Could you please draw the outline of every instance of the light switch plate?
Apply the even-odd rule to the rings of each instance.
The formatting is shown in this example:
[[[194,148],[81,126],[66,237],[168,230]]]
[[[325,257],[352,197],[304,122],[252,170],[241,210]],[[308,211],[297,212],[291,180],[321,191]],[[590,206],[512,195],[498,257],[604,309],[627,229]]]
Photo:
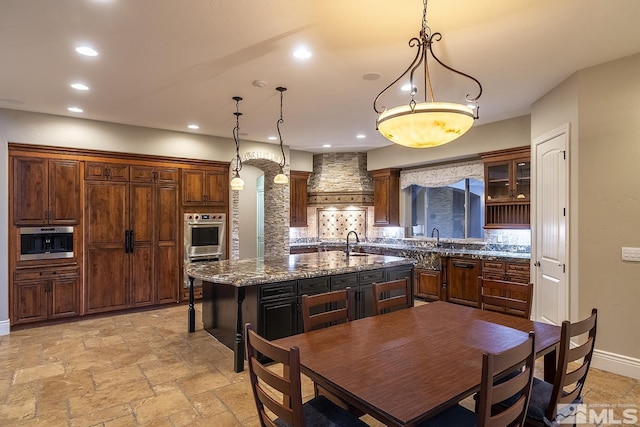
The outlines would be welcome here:
[[[622,247],[622,261],[640,262],[640,248],[626,247]]]

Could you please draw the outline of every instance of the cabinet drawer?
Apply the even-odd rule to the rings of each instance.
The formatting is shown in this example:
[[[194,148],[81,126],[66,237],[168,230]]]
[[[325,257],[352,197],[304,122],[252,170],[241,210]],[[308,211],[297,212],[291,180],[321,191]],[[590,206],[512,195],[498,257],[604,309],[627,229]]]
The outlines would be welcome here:
[[[261,299],[267,299],[276,298],[284,296],[295,295],[297,282],[295,281],[291,281],[289,282],[285,282],[272,285],[265,285],[260,287],[260,295]]]
[[[320,278],[303,279],[298,281],[298,287],[300,295],[309,295],[321,293],[329,291],[329,282],[328,277],[318,277]]]
[[[528,263],[512,262],[508,262],[506,268],[506,273],[509,274],[514,274],[529,275],[530,271],[530,264]]]
[[[53,268],[37,268],[25,270],[17,270],[14,275],[16,281],[31,280],[44,279],[60,277],[73,277],[78,276],[79,271],[79,267],[75,266],[70,266],[68,267],[64,267],[52,269]]]
[[[501,261],[483,261],[483,271],[486,270],[494,270],[502,272],[504,272],[505,268],[505,262]]]
[[[354,287],[358,286],[358,277],[357,273],[348,273],[350,274],[345,274],[331,277],[331,290],[337,290],[344,289],[348,287]]]
[[[366,271],[360,272],[360,284],[363,285],[378,282],[384,282],[384,270],[380,270]]]

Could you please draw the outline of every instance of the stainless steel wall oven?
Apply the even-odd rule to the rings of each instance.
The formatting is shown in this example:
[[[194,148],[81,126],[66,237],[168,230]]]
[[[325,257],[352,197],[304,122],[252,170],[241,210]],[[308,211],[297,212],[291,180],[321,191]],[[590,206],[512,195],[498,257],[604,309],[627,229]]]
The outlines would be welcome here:
[[[70,226],[68,227],[20,227],[20,261],[51,259],[74,258],[74,228]]]
[[[226,259],[226,214],[222,213],[184,213],[184,260],[185,264],[190,262],[213,261]],[[187,273],[185,272],[184,282],[185,288],[189,286]],[[201,281],[197,280],[194,283],[195,286],[201,286]]]

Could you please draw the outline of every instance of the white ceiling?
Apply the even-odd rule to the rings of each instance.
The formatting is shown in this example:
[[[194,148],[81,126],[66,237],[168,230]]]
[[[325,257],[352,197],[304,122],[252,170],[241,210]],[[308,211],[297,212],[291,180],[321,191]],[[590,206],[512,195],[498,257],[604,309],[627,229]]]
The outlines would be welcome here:
[[[279,110],[279,94],[274,87],[285,85],[283,137],[285,146],[304,151],[363,151],[391,144],[375,131],[376,115],[371,106],[376,95],[403,72],[415,55],[407,41],[419,33],[423,2],[411,0],[0,0],[0,107],[232,138],[235,121],[233,96],[241,96],[240,139],[267,142],[275,134]],[[525,115],[536,100],[577,70],[640,52],[640,0],[431,0],[428,6],[429,28],[444,35],[434,48],[445,63],[477,78],[483,84],[479,124]],[[467,80],[431,67],[436,100],[463,102],[464,95],[475,89]],[[94,46],[101,53],[93,59],[77,55],[73,48],[84,43]],[[313,57],[305,62],[291,56],[295,47],[304,44],[313,51]],[[91,87],[88,92],[78,92],[68,86],[77,80]],[[391,94],[381,101],[390,107],[406,101]],[[361,78],[369,72],[383,75],[376,82]],[[82,106],[84,113],[69,113],[67,106]],[[196,132],[186,128],[193,121],[201,126]],[[257,79],[267,83],[262,89],[251,84]],[[356,139],[358,133],[366,134],[366,139]]]

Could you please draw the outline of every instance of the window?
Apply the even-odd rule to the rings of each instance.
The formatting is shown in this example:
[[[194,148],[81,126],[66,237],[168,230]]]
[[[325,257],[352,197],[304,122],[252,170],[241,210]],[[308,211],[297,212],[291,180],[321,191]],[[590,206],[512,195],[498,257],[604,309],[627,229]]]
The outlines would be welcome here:
[[[484,210],[484,183],[480,180],[469,178],[465,178],[451,184],[442,186],[425,187],[415,184],[410,185],[404,189],[410,204],[411,228],[411,236],[431,236],[432,228],[437,228],[441,238],[483,238]]]

